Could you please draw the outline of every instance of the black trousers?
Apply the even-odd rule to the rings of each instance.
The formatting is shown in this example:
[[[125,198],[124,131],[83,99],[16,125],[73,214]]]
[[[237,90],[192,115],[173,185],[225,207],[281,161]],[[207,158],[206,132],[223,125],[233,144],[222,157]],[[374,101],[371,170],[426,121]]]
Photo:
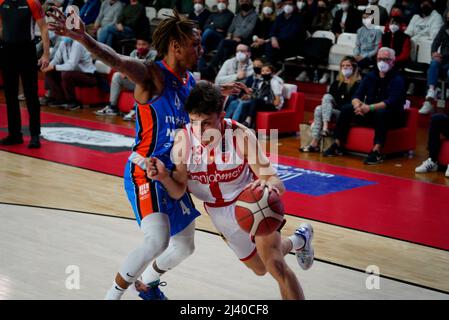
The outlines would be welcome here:
[[[36,136],[40,135],[40,105],[38,97],[38,62],[35,44],[31,42],[23,44],[3,44],[3,61],[2,65],[4,81],[5,95],[7,107],[8,129],[10,135],[16,137],[22,136],[21,127],[21,117],[18,97],[19,77],[21,77],[29,115],[29,128],[31,136]]]
[[[342,107],[341,112],[337,120],[336,127],[334,131],[334,138],[343,143],[345,142],[351,125],[354,122],[360,125],[374,128],[375,130],[373,145],[377,144],[384,145],[386,140],[386,136],[389,129],[401,127],[405,125],[405,113],[403,109],[397,109],[397,110],[385,108],[386,109],[379,109],[373,112],[369,112],[363,116],[355,115],[353,104],[348,104]]]
[[[440,150],[441,144],[440,135],[444,135],[445,137],[449,139],[449,116],[445,114],[438,113],[433,115],[432,115],[430,123],[428,142],[429,157],[435,162],[437,162]]]

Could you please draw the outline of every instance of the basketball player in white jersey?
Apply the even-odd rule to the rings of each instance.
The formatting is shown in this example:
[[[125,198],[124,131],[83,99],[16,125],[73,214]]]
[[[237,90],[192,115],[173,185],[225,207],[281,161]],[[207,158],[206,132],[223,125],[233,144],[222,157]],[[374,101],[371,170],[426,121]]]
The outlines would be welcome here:
[[[170,196],[176,199],[182,196],[187,189],[204,203],[205,208],[218,231],[223,235],[227,243],[241,261],[257,275],[271,274],[279,285],[282,299],[304,299],[303,291],[294,273],[285,262],[284,256],[294,248],[300,266],[305,270],[311,267],[314,257],[312,244],[313,230],[311,224],[302,224],[291,237],[282,240],[279,232],[274,232],[266,236],[257,236],[253,238],[239,227],[234,215],[236,198],[248,185],[252,188],[268,186],[269,191],[281,194],[285,191],[283,183],[277,176],[268,159],[261,149],[253,132],[237,122],[224,118],[225,114],[222,109],[222,100],[219,89],[210,83],[201,81],[192,90],[184,106],[189,115],[191,123],[186,125],[186,129],[178,131],[172,153],[172,160],[176,165],[175,170],[169,172],[161,160],[154,158],[145,159],[148,178],[159,181],[165,186]],[[144,271],[145,281],[158,281],[161,274],[157,270],[157,260]],[[145,292],[147,288],[143,282],[136,281],[137,291]]]

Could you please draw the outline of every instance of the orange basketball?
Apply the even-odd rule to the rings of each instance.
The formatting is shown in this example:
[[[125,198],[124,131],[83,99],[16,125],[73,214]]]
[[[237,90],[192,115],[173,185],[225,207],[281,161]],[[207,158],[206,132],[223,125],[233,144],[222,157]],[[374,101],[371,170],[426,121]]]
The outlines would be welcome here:
[[[253,190],[249,188],[245,189],[240,195],[236,202],[235,215],[237,222],[241,228],[253,236],[260,236],[267,235],[278,229],[281,225],[284,219],[284,209],[283,204],[279,196],[276,192],[269,193],[267,186],[263,190],[260,186]]]

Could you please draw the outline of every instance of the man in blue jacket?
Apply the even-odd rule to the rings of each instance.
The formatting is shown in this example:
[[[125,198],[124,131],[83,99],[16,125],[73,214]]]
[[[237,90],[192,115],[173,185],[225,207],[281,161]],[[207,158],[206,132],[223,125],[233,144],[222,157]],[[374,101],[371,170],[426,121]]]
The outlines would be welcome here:
[[[377,164],[383,162],[383,157],[380,152],[382,147],[385,143],[388,130],[391,128],[403,126],[405,118],[404,106],[406,95],[405,83],[403,77],[393,68],[395,59],[395,53],[393,49],[384,47],[380,49],[377,55],[377,69],[367,74],[359,86],[353,97],[352,104],[344,106],[338,119],[334,133],[335,142],[324,152],[324,156],[332,156],[343,154],[342,145],[345,141],[350,128],[351,123],[354,121],[359,124],[374,127],[375,133],[372,150],[368,156],[364,161],[365,164]]]

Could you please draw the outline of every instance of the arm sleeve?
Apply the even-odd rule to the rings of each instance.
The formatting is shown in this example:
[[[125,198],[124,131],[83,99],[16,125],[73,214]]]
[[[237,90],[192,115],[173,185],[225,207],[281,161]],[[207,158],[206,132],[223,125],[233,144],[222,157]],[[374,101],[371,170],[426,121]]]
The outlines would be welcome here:
[[[100,8],[100,11],[95,21],[95,23],[100,24],[102,19],[103,19],[104,15],[104,11],[106,2],[103,2]]]
[[[29,6],[34,20],[37,21],[45,17],[42,6],[38,0],[27,0],[27,2]]]
[[[55,66],[56,71],[74,71],[80,60],[81,56],[81,46],[78,42],[73,42],[72,45],[68,61],[64,62],[66,63],[60,64]]]
[[[414,15],[411,20],[406,30],[405,29],[405,33],[411,37],[413,37],[414,33],[415,33],[414,28],[416,23],[416,19],[417,17],[418,16]]]
[[[430,38],[434,40],[443,25],[443,21],[441,16],[440,14],[436,14],[434,19],[433,22],[432,24],[431,22],[430,33]]]
[[[403,106],[404,101],[404,97],[406,90],[404,81],[402,77],[398,75],[391,81],[390,85],[390,89],[388,97],[383,101],[389,109],[390,108],[398,108]]]
[[[233,74],[227,74],[227,71],[230,67],[231,60],[227,60],[223,65],[220,70],[216,77],[215,83],[218,85],[228,82],[236,81],[237,79],[237,73]]]
[[[379,47],[379,42],[380,44],[382,34],[380,30],[375,30],[377,31],[376,35],[375,40],[374,39],[376,45],[375,45],[373,50],[369,51],[368,53],[363,56],[366,57],[373,57],[377,54]]]
[[[360,83],[356,90],[352,98],[354,99],[358,99],[363,102],[365,100],[366,92],[367,94],[367,89],[370,84],[369,85],[370,79],[370,77],[365,77]]]
[[[62,47],[62,43],[60,43],[51,62],[49,63],[54,66],[55,66],[62,63],[62,53],[61,49]]]
[[[353,50],[354,56],[356,56],[360,55],[360,49],[361,45],[360,40],[360,28],[357,32],[356,41],[355,46]]]

